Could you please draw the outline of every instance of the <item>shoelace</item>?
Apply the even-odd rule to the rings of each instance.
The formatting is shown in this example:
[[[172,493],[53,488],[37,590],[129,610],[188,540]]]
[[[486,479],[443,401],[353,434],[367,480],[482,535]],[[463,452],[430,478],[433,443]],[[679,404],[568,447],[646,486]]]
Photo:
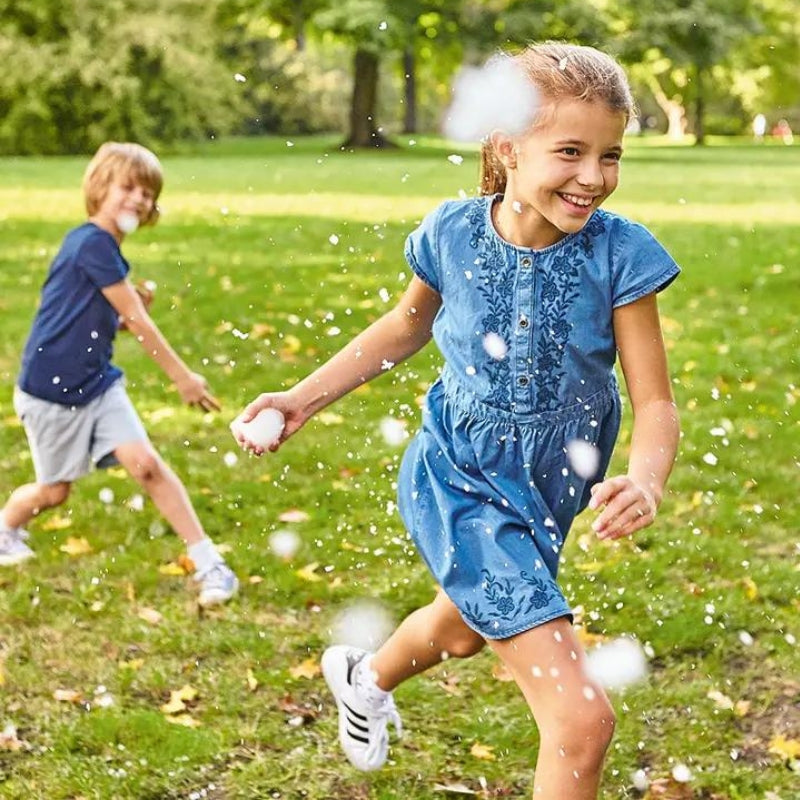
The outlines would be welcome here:
[[[394,724],[398,737],[402,735],[402,722],[396,707],[393,697],[390,695],[383,699],[380,705],[369,712],[370,722],[374,724],[374,728],[370,725],[371,730],[369,738],[369,744],[365,753],[366,763],[371,766],[376,766],[380,763],[381,753],[381,745],[388,740],[388,724]]]

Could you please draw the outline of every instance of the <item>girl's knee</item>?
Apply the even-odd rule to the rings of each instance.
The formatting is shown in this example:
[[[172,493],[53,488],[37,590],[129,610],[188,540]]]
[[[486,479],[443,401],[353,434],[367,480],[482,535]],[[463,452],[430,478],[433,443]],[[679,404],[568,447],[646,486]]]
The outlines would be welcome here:
[[[159,479],[163,474],[163,462],[158,454],[150,448],[146,448],[137,453],[126,465],[127,470],[136,481],[141,485],[146,485]]]
[[[445,638],[443,650],[447,652],[448,656],[458,658],[468,658],[477,654],[485,645],[485,639],[471,629],[465,626],[462,630],[453,631],[450,635],[443,637]]]
[[[549,726],[545,723],[541,734],[555,744],[567,754],[591,764],[601,762],[612,740],[616,723],[616,716],[612,706],[605,697],[599,695],[588,701],[579,709],[572,709],[573,713],[561,716]]]

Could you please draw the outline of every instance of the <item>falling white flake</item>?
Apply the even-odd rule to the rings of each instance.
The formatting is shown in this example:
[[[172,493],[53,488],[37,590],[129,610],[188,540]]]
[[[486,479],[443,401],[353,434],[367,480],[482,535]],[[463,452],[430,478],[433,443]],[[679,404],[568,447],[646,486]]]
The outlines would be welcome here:
[[[234,76],[234,80],[237,82],[243,83],[247,81],[247,80],[246,76],[240,73],[235,73]]]
[[[143,495],[139,494],[133,494],[128,501],[127,506],[131,511],[140,512],[144,509],[145,503]]]
[[[382,437],[386,443],[392,446],[398,446],[402,444],[407,437],[407,431],[404,422],[393,417],[384,417],[380,423],[380,432]]]
[[[379,24],[378,29],[382,31],[384,31],[388,29],[388,23],[385,21],[381,21]]]
[[[459,74],[453,87],[453,100],[445,119],[444,134],[454,141],[477,142],[482,140],[494,130],[499,129],[513,135],[521,133],[532,124],[538,105],[535,90],[521,67],[509,56],[495,56],[482,67],[466,67]]]
[[[718,463],[718,459],[716,455],[710,452],[709,452],[704,455],[702,460],[709,465],[714,466]]]
[[[679,783],[689,783],[693,778],[692,772],[685,764],[679,763],[674,766],[672,770],[672,776],[675,781]]]
[[[608,689],[621,689],[644,679],[647,673],[647,659],[639,643],[632,639],[621,637],[601,645],[589,652],[588,657],[587,669],[589,673],[599,684]]]
[[[388,303],[390,300],[390,294],[386,288],[381,288],[379,291],[379,297],[384,303]]]
[[[461,165],[463,162],[463,157],[456,154],[452,154],[448,156],[447,160],[451,163],[455,165]]]
[[[99,491],[98,496],[100,501],[105,504],[110,504],[114,502],[115,496],[113,490],[107,487],[104,487]]]
[[[391,616],[382,605],[371,601],[357,601],[340,612],[334,620],[331,629],[331,639],[333,643],[346,645],[374,652],[391,634],[394,628],[394,621]]]
[[[294,531],[288,530],[277,530],[270,535],[269,540],[269,545],[272,552],[280,558],[288,560],[292,559],[298,550],[301,544],[301,539]]]
[[[230,467],[234,467],[238,462],[238,458],[236,454],[229,451],[224,454],[223,459],[226,466]]]
[[[494,332],[488,332],[483,339],[483,345],[484,349],[490,357],[496,360],[502,360],[507,354],[507,347],[506,343],[500,335]]]
[[[576,475],[585,480],[590,480],[596,475],[599,467],[600,459],[600,451],[593,444],[581,439],[575,439],[568,442],[566,446],[567,456],[569,462]]]
[[[331,234],[328,239],[331,245],[337,245],[339,242],[339,237],[335,234]]]

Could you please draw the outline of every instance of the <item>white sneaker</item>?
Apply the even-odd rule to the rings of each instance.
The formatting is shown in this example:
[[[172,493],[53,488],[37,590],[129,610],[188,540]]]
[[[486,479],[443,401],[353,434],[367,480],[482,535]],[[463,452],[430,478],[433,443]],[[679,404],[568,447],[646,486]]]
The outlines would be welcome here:
[[[28,532],[20,528],[0,528],[0,566],[8,566],[21,563],[35,556],[34,551],[23,541],[29,538]]]
[[[239,581],[231,569],[224,563],[218,563],[194,579],[200,584],[200,592],[198,598],[198,602],[201,607],[208,607],[226,602],[235,595],[239,587]]]
[[[339,740],[348,759],[358,770],[369,771],[378,769],[385,763],[388,753],[388,724],[393,723],[399,736],[402,732],[402,724],[391,693],[386,693],[379,701],[364,697],[358,682],[354,677],[354,668],[369,654],[363,650],[342,645],[327,648],[321,659],[322,673],[336,701],[339,718]]]

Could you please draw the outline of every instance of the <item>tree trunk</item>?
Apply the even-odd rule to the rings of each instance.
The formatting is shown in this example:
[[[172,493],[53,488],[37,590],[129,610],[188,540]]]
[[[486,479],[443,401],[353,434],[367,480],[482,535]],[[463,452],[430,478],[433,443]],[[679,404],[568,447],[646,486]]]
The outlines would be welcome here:
[[[350,129],[348,139],[342,145],[342,149],[392,146],[375,125],[375,114],[377,106],[377,93],[379,69],[379,58],[377,54],[363,49],[357,49],[354,58],[354,82],[350,113]]]
[[[417,132],[415,58],[413,50],[410,48],[404,51],[403,56],[404,84],[405,104],[403,133],[410,134]]]
[[[704,118],[705,110],[705,101],[704,70],[701,66],[697,65],[695,69],[696,78],[695,117],[695,145],[703,145],[705,142]]]
[[[684,106],[679,96],[668,98],[654,75],[649,75],[648,81],[655,100],[666,116],[668,125],[667,135],[670,140],[677,141],[682,141],[686,131],[686,118]]]

